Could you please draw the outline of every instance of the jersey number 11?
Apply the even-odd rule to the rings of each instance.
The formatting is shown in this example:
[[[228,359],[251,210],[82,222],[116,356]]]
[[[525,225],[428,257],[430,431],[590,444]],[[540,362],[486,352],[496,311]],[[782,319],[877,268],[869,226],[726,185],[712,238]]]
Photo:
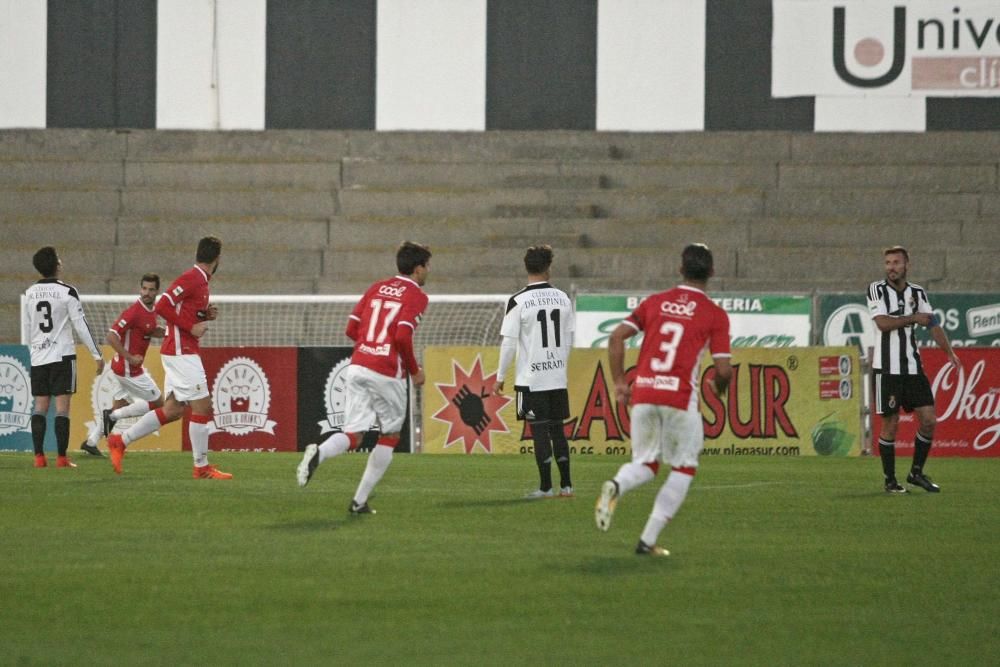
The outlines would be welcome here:
[[[541,328],[542,348],[549,348],[548,326],[547,319],[551,319],[553,324],[554,336],[554,347],[561,347],[560,332],[560,324],[561,312],[559,309],[551,310],[548,318],[545,310],[539,310],[536,319],[540,322]]]

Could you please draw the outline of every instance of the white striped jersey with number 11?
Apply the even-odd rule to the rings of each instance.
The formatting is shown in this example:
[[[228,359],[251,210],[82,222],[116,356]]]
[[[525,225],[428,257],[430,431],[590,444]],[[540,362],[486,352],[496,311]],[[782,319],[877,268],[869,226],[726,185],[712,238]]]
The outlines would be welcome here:
[[[566,293],[545,282],[531,284],[510,297],[501,329],[501,336],[518,339],[515,386],[526,387],[532,391],[541,391],[566,388],[568,363],[575,323],[572,303]]]

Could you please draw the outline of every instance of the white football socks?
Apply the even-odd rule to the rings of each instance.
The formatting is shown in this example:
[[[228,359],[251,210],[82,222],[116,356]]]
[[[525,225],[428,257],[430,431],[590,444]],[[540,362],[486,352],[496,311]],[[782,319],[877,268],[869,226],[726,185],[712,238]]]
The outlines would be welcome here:
[[[369,456],[365,471],[354,497],[354,501],[360,505],[366,502],[371,492],[385,473],[391,462],[394,448],[381,445],[376,445]]]
[[[192,453],[194,461],[194,465],[200,467],[208,464],[208,450],[209,428],[208,424],[197,423],[193,421],[189,421],[189,438],[191,442]]]
[[[650,481],[654,478],[655,474],[650,467],[641,463],[630,462],[623,465],[613,479],[617,482],[619,489],[619,496]]]
[[[656,496],[653,509],[649,517],[641,536],[641,540],[646,544],[651,546],[656,544],[659,535],[670,519],[674,517],[686,497],[694,476],[676,470],[672,470]]]
[[[144,401],[137,401],[112,411],[111,416],[113,420],[118,420],[126,418],[142,416],[151,410],[148,402]]]
[[[337,432],[328,437],[323,443],[319,445],[319,464],[330,458],[338,456],[346,452],[350,447],[350,439],[346,433],[342,432]]]
[[[125,446],[141,438],[156,432],[162,426],[156,411],[149,411],[127,430],[122,435]]]
[[[103,433],[103,425],[98,421],[101,421],[96,419],[88,431],[87,444],[91,446],[97,446],[98,443]]]

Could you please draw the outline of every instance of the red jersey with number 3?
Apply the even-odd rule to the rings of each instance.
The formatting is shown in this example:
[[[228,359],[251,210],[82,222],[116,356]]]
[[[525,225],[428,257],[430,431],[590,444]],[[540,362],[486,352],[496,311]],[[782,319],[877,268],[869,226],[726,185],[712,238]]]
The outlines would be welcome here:
[[[352,311],[350,318],[355,321],[358,331],[351,362],[387,376],[398,378],[404,377],[406,370],[395,340],[398,327],[410,327],[414,333],[428,302],[428,297],[416,282],[405,276],[396,277],[377,282],[370,287]]]
[[[150,335],[157,326],[157,317],[154,310],[146,307],[140,299],[120,314],[110,331],[118,336],[123,346],[128,353],[144,357],[150,343]],[[111,363],[111,369],[118,376],[134,376],[142,374],[143,368],[141,364],[135,365],[130,364],[123,356],[116,354]]]
[[[725,311],[700,290],[686,285],[682,285],[647,298],[622,322],[644,333],[632,389],[632,403],[664,405],[684,410],[698,410],[698,397],[697,390],[701,357],[707,346],[713,356],[730,357],[729,319]]]
[[[197,264],[177,278],[163,294],[157,308],[164,308],[169,306],[182,326],[168,319],[166,328],[167,332],[161,348],[161,354],[168,355],[198,354],[200,348],[198,339],[190,333],[190,327],[203,320],[209,304],[209,276]]]

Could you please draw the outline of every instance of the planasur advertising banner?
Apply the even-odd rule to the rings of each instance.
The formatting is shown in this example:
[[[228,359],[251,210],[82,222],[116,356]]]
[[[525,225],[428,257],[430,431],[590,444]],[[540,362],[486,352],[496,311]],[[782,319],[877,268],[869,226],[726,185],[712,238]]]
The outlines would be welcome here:
[[[969,347],[957,351],[963,369],[957,370],[949,363],[943,351],[935,348],[921,350],[921,361],[934,393],[936,421],[931,456],[1000,457],[1000,347],[980,348]],[[896,436],[896,450],[899,455],[912,456],[914,439],[918,424],[915,414],[902,412]],[[877,441],[881,430],[882,420],[873,407],[873,450],[877,453]]]
[[[773,0],[772,95],[776,97],[819,96],[860,97],[994,97],[1000,95],[1000,7],[995,0],[968,0],[954,3],[937,0]]]
[[[732,347],[772,347],[776,348],[806,346],[810,344],[812,298],[807,295],[739,294],[722,293],[708,295],[729,314],[731,330]],[[577,347],[605,347],[612,331],[628,315],[632,312],[645,296],[617,294],[593,295],[581,294],[576,297],[576,330],[573,343]],[[642,334],[630,338],[627,345],[636,348],[641,346]]]
[[[733,351],[734,376],[730,392],[724,399],[714,395],[707,382],[708,361],[702,370],[700,388],[706,434],[705,455],[859,455],[862,446],[860,374],[857,350],[849,347],[828,348],[744,348]],[[427,379],[423,395],[423,452],[441,454],[532,454],[532,437],[527,423],[517,420],[512,390],[498,396],[489,392],[495,382],[498,348],[428,346],[423,354]],[[569,358],[568,381],[571,414],[564,427],[573,454],[622,455],[631,453],[629,409],[616,401],[604,349],[576,349]],[[631,375],[638,351],[626,350],[626,367]]]

